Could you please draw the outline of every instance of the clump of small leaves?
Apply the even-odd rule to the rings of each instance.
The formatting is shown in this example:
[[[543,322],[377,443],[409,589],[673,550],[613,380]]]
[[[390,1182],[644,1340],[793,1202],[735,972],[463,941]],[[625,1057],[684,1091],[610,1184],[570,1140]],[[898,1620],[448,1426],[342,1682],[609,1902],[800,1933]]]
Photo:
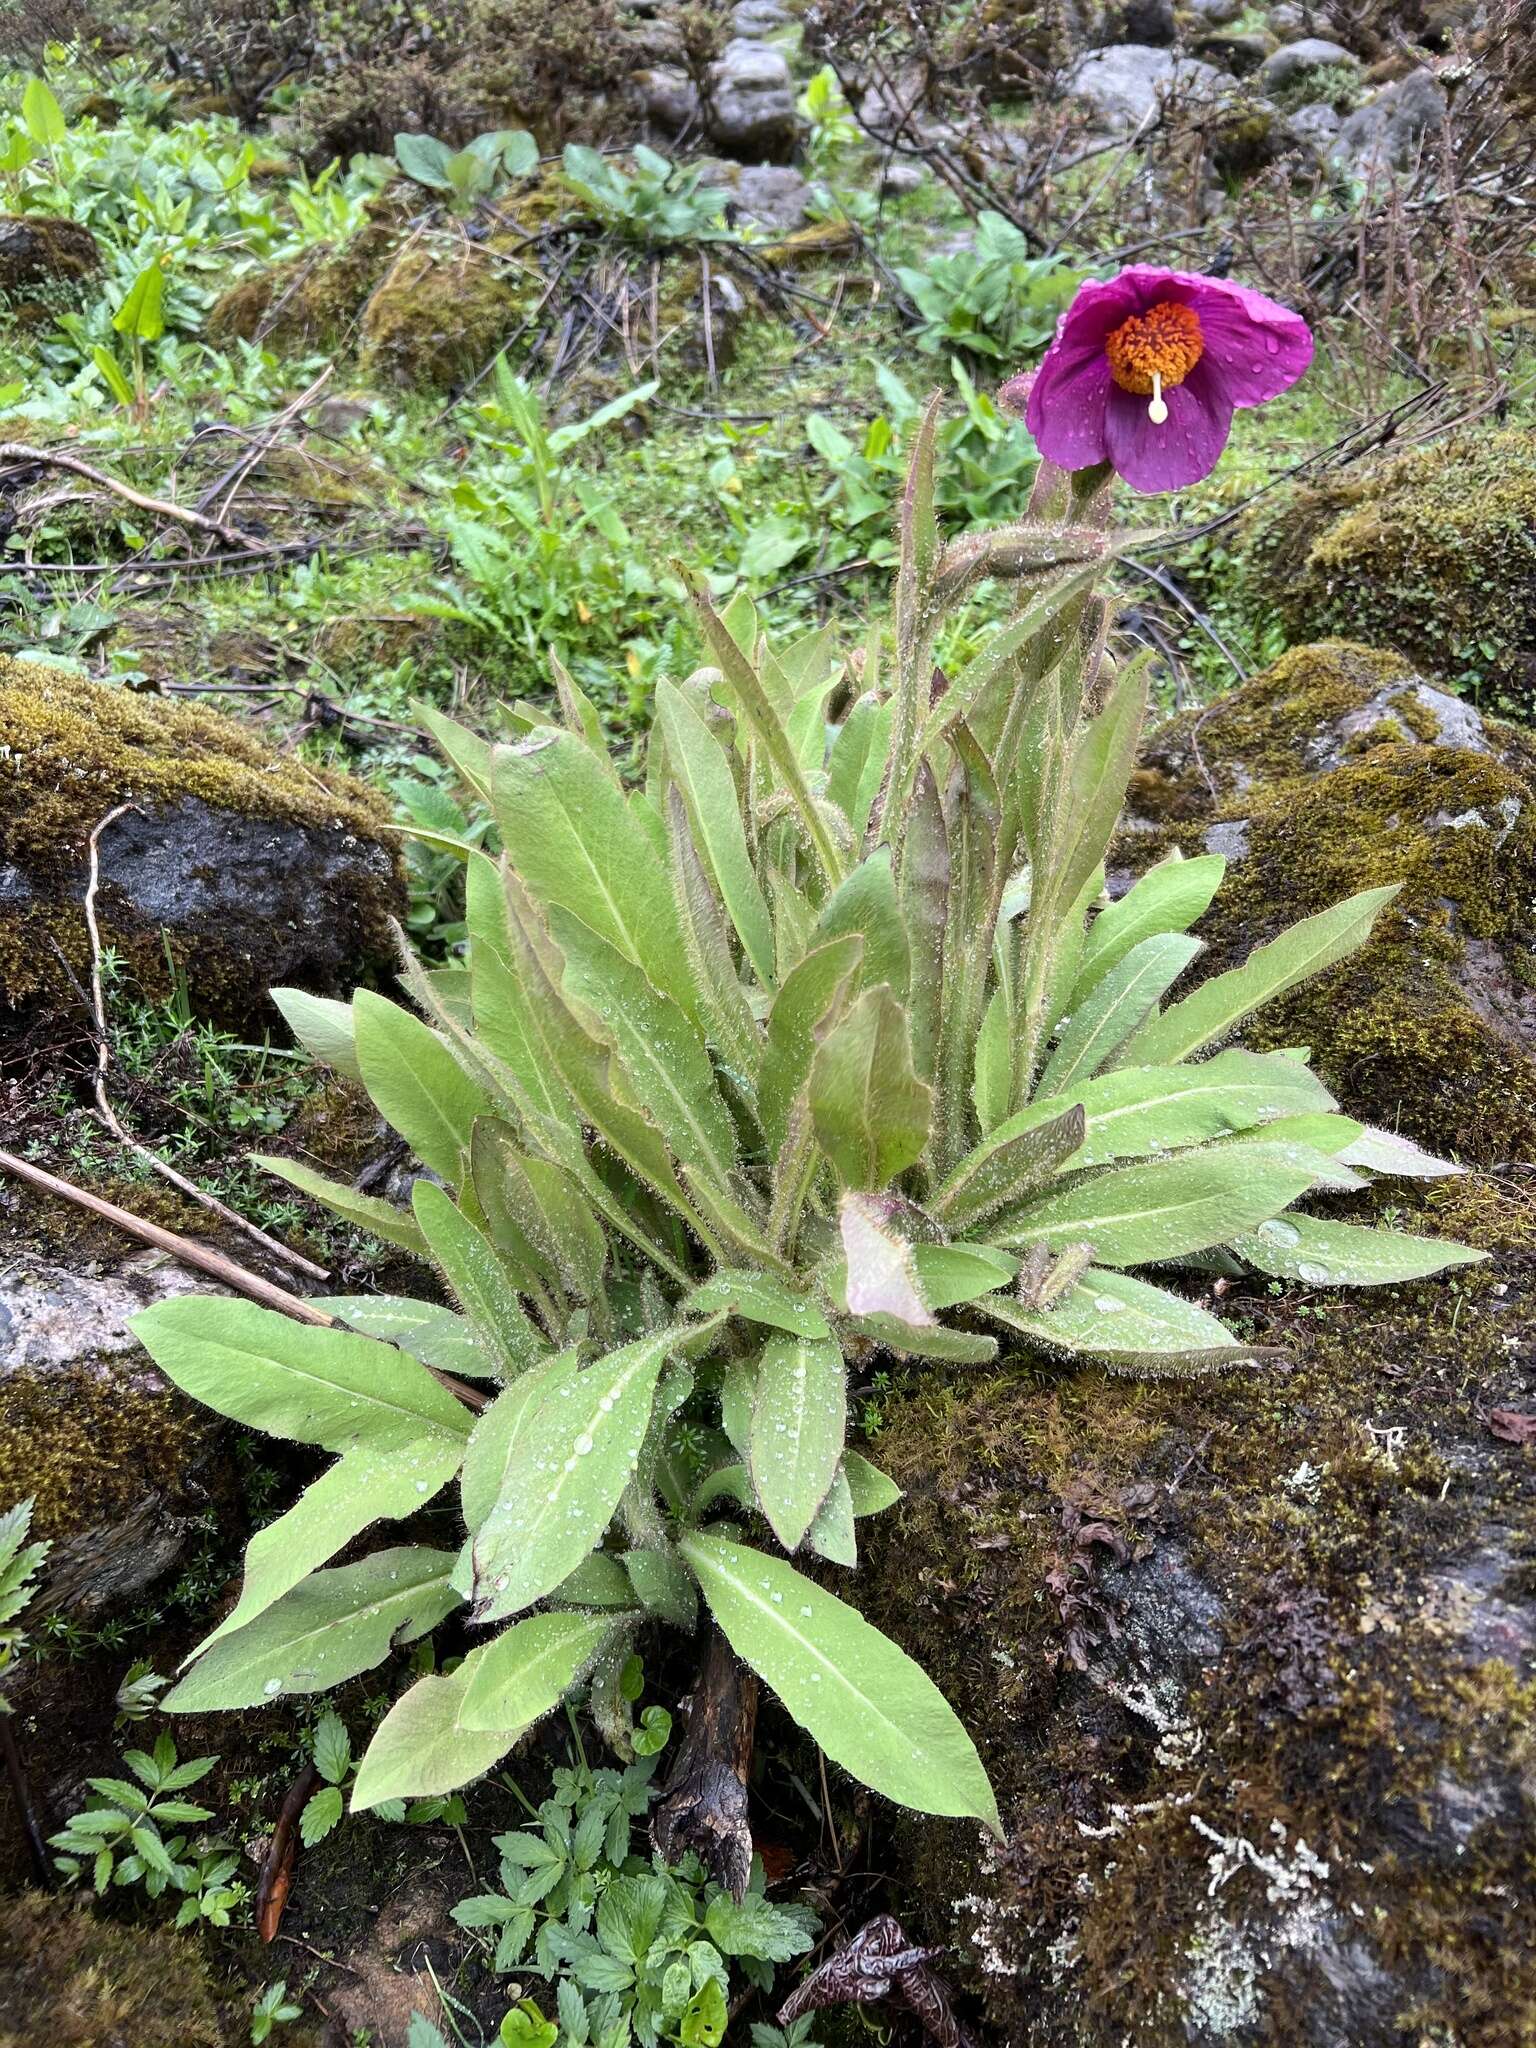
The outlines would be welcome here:
[[[267,1985],[257,1999],[252,2010],[250,2026],[250,2039],[254,2048],[268,2040],[275,2027],[288,2024],[302,2016],[302,2008],[288,1999],[286,1979],[275,1981]]]
[[[631,1853],[631,1826],[646,1813],[656,1758],[646,1757],[620,1770],[590,1768],[584,1760],[554,1773],[553,1788],[525,1829],[497,1837],[501,1890],[464,1900],[452,1912],[456,1922],[495,1935],[494,1969],[554,1980],[558,2039],[571,2048],[659,2048],[717,2048],[723,2037],[735,1977],[756,1988],[770,1989],[774,1967],[810,1950],[819,1924],[810,1908],[767,1900],[760,1860],[740,1901],[712,1882],[692,1855],[673,1868]],[[551,2025],[535,2003],[529,2025]]]
[[[1010,1354],[1096,1360],[1125,1374],[1212,1375],[1256,1353],[1189,1289],[1192,1270],[1359,1286],[1410,1281],[1479,1256],[1458,1246],[1307,1213],[1307,1196],[1457,1170],[1345,1116],[1301,1053],[1253,1053],[1233,1041],[1260,1006],[1360,947],[1395,891],[1378,887],[1297,923],[1183,996],[1173,990],[1203,949],[1193,930],[1223,877],[1221,856],[1166,860],[1112,900],[1104,876],[1146,707],[1147,666],[1110,658],[1099,578],[1123,541],[1107,534],[1107,467],[1067,478],[1043,464],[1026,519],[947,543],[935,509],[936,399],[916,434],[899,524],[899,571],[890,625],[774,643],[745,595],[720,610],[701,580],[690,585],[709,665],[658,688],[642,787],[624,786],[591,703],[557,662],[554,711],[516,706],[497,745],[431,713],[432,732],[499,834],[502,859],[465,847],[465,958],[439,970],[405,959],[410,1008],[368,991],[346,1005],[280,991],[285,1016],[314,1054],[357,1080],[426,1169],[406,1210],[283,1162],[267,1163],[355,1224],[433,1262],[455,1307],[401,1297],[337,1297],[323,1304],[343,1327],[307,1327],[253,1304],[191,1295],[150,1308],[134,1327],[176,1385],[245,1425],[329,1449],[337,1463],[250,1545],[243,1593],[165,1704],[200,1712],[337,1687],[459,1612],[476,1634],[461,1664],[418,1677],[381,1722],[351,1784],[352,1807],[447,1794],[491,1769],[529,1727],[579,1688],[622,1761],[637,1747],[622,1675],[642,1627],[696,1628],[703,1609],[832,1761],[895,1802],[1000,1825],[972,1740],[926,1674],[794,1555],[853,1570],[860,1522],[899,1492],[847,1439],[849,1374],[891,1357],[976,1368]],[[956,676],[934,671],[940,627],[986,578],[1014,586],[1014,611]],[[457,1476],[462,1527],[445,1546],[397,1542],[339,1567],[327,1561],[376,1521],[412,1516]]]
[[[51,1547],[47,1542],[27,1543],[34,1503],[30,1497],[0,1515],[0,1680],[24,1650],[28,1639],[17,1620],[36,1592],[36,1579]],[[13,1712],[0,1690],[0,1714]]]
[[[50,1842],[62,1853],[54,1860],[68,1884],[90,1880],[98,1896],[110,1886],[140,1886],[151,1899],[170,1891],[182,1895],[174,1925],[183,1929],[202,1921],[226,1928],[247,1896],[245,1885],[230,1882],[239,1866],[238,1854],[222,1843],[195,1839],[181,1832],[166,1834],[166,1828],[196,1827],[214,1818],[211,1810],[174,1796],[202,1780],[216,1766],[216,1756],[180,1762],[170,1735],[161,1734],[152,1752],[129,1750],[120,1759],[131,1778],[95,1777],[86,1780],[95,1796]]]

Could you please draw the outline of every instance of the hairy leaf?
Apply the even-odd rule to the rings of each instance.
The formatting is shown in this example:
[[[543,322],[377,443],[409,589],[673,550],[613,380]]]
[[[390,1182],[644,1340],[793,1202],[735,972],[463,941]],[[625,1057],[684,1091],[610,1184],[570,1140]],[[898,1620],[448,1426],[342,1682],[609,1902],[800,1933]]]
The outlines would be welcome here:
[[[833,1483],[843,1451],[847,1422],[846,1375],[840,1346],[835,1341],[781,1335],[768,1340],[759,1359],[751,1427],[749,1464],[758,1500],[779,1541],[791,1552],[799,1547]]]
[[[930,1679],[895,1646],[853,1610],[779,1559],[728,1541],[712,1532],[696,1531],[682,1537],[681,1551],[698,1576],[707,1602],[735,1652],[761,1676],[827,1755],[884,1796],[922,1812],[974,1816],[1000,1834],[995,1799],[969,1736]]]

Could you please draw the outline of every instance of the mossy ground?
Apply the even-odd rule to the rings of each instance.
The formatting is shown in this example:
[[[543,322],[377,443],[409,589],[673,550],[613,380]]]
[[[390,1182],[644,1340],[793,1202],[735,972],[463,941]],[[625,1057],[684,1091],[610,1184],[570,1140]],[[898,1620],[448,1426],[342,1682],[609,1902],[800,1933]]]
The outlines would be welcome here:
[[[270,819],[389,849],[371,898],[360,883],[364,951],[387,953],[395,862],[386,806],[377,793],[349,777],[281,760],[247,726],[198,704],[167,703],[94,682],[69,671],[0,657],[0,861],[26,877],[27,893],[20,905],[0,913],[0,989],[13,1007],[47,989],[69,990],[60,958],[79,980],[90,972],[88,936],[80,908],[92,832],[118,804],[167,805],[187,798],[243,818]],[[101,899],[105,943],[115,947],[139,982],[152,989],[167,982],[166,947],[160,931],[112,924],[109,876]],[[217,936],[210,933],[195,962],[206,997],[216,1002],[221,979],[234,1007],[249,1007],[264,991],[252,987],[252,962],[238,955],[219,969]]]
[[[1519,1610],[1536,1556],[1536,1471],[1529,1454],[1490,1439],[1483,1416],[1523,1385],[1511,1352],[1536,1251],[1536,1204],[1478,1181],[1435,1199],[1423,1223],[1501,1248],[1500,1262],[1449,1284],[1323,1302],[1298,1290],[1229,1294],[1222,1310],[1288,1345],[1290,1360],[1193,1391],[1018,1367],[980,1387],[916,1388],[887,1408],[874,1453],[907,1489],[859,1583],[864,1608],[932,1672],[973,1729],[999,1790],[1009,1841],[992,1859],[958,1826],[906,1823],[898,1873],[922,1926],[941,1926],[957,1906],[970,1939],[968,1976],[1000,2041],[1170,2044],[1218,2038],[1221,1997],[1237,2000],[1237,2039],[1268,2043],[1407,2038],[1520,2048],[1536,2025],[1536,1967],[1520,1932],[1536,1857],[1536,1834],[1519,1817],[1536,1736],[1531,1636],[1501,1642],[1488,1617]],[[1212,1600],[1214,1640],[1180,1621],[1160,1647],[1170,1692],[1137,1697],[1119,1644],[1140,1583],[1167,1562]],[[1376,2032],[1317,2033],[1330,1943],[1338,1929],[1409,2007]],[[1322,1912],[1328,1939],[1284,1938],[1288,1909]],[[1281,1913],[1261,1871],[1238,1838],[1296,1884]],[[1237,1859],[1229,1879],[1213,1885],[1218,1838]],[[1112,1569],[1112,1540],[1143,1560]],[[1301,1842],[1329,1871],[1308,1880]]]
[[[1536,1015],[1528,999],[1536,981],[1530,907],[1536,888],[1536,744],[1525,729],[1490,721],[1485,752],[1433,743],[1433,722],[1412,690],[1357,733],[1343,729],[1412,673],[1401,660],[1349,642],[1296,649],[1254,682],[1203,712],[1172,721],[1153,735],[1131,787],[1131,808],[1141,827],[1121,841],[1127,858],[1144,863],[1152,849],[1204,850],[1212,827],[1241,828],[1247,849],[1234,861],[1201,934],[1209,945],[1198,972],[1221,972],[1288,924],[1366,888],[1397,882],[1402,888],[1361,952],[1265,1010],[1248,1037],[1256,1047],[1306,1044],[1350,1111],[1485,1164],[1528,1156],[1536,1135]],[[1322,744],[1339,763],[1326,775],[1316,772]]]
[[[34,1891],[0,1901],[0,2048],[35,2048],[42,2041],[59,2048],[220,2048],[234,2036],[224,2025],[218,2000],[197,1947],[164,1931],[110,1925],[95,1919],[83,1901],[68,1902]]]

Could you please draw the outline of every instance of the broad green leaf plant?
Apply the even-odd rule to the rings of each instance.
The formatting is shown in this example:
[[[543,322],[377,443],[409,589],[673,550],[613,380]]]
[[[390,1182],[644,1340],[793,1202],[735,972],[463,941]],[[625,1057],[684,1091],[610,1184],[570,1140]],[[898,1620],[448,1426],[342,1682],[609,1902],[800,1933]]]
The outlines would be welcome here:
[[[796,1557],[855,1567],[860,1520],[892,1505],[898,1489],[847,1442],[849,1374],[880,1354],[971,1367],[1023,1352],[1097,1361],[1123,1374],[1210,1375],[1254,1355],[1188,1288],[1189,1267],[1352,1285],[1411,1281],[1478,1255],[1447,1243],[1315,1217],[1296,1204],[1385,1175],[1457,1170],[1345,1116],[1302,1054],[1246,1051],[1238,1035],[1259,1006],[1361,946],[1394,891],[1376,888],[1302,921],[1182,996],[1222,858],[1168,859],[1111,902],[1104,873],[1145,710],[1146,672],[1105,652],[1106,476],[1043,469],[1023,521],[946,544],[934,513],[937,398],[918,432],[903,502],[893,620],[847,649],[829,628],[775,647],[743,596],[722,610],[690,583],[710,665],[658,690],[643,787],[620,780],[591,707],[557,661],[555,716],[520,706],[505,744],[425,714],[464,785],[494,816],[503,858],[465,847],[468,939],[463,962],[431,971],[407,956],[404,1003],[363,991],[348,1005],[280,991],[285,1017],[314,1055],[357,1079],[426,1169],[406,1210],[271,1159],[274,1172],[435,1267],[451,1303],[371,1296],[323,1301],[336,1326],[311,1328],[255,1304],[189,1295],[149,1309],[135,1328],[173,1382],[241,1424],[326,1449],[336,1461],[249,1549],[243,1593],[165,1703],[198,1713],[333,1688],[457,1614],[474,1644],[458,1665],[417,1678],[383,1720],[357,1770],[352,1807],[447,1793],[497,1765],[527,1729],[581,1685],[621,1756],[630,1746],[620,1673],[648,1620],[692,1630],[706,1613],[832,1760],[895,1802],[999,1825],[973,1742],[924,1672]],[[941,623],[987,577],[1015,587],[1013,614],[953,678],[933,666]],[[395,1542],[339,1567],[331,1557],[374,1524],[410,1516],[456,1479],[463,1536],[441,1548]]]

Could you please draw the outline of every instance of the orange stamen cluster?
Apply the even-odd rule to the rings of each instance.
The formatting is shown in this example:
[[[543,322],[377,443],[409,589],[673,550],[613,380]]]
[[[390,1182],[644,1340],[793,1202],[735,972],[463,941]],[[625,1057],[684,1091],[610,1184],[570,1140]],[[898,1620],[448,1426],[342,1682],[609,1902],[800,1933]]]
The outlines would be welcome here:
[[[1154,394],[1154,377],[1169,388],[1182,383],[1203,356],[1205,344],[1199,317],[1192,307],[1173,301],[1163,301],[1141,314],[1132,315],[1108,335],[1104,345],[1115,383],[1128,392],[1142,397]]]

